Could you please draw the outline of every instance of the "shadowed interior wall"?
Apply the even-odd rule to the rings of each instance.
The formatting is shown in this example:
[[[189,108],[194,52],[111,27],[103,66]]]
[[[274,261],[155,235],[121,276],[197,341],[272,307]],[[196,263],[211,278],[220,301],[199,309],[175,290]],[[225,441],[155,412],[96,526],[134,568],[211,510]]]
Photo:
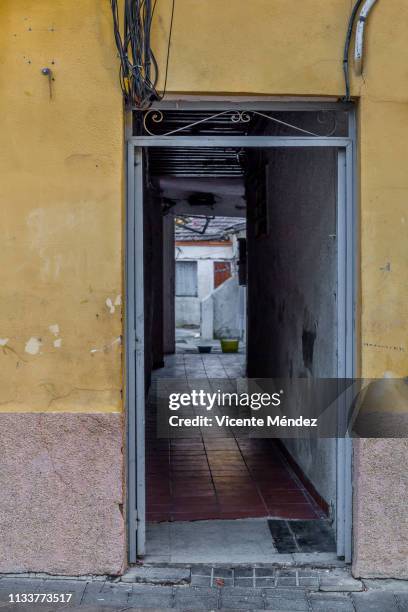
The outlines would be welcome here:
[[[333,377],[337,375],[336,300],[337,269],[336,252],[336,155],[332,150],[308,149],[264,150],[260,163],[266,163],[266,200],[267,230],[256,236],[257,194],[253,187],[251,174],[248,179],[248,372],[250,377],[280,377],[284,378]],[[336,495],[335,442],[329,439],[286,439],[284,444],[310,481],[329,505],[334,505]]]
[[[169,214],[163,217],[163,348],[164,354],[171,354],[175,352],[175,265],[174,248],[175,234],[174,219],[173,215]]]
[[[151,182],[147,173],[145,178],[144,199],[143,205],[144,213],[144,280],[145,302],[144,306],[145,326],[145,364],[146,384],[150,385],[150,377],[151,369],[163,366],[163,223],[160,194]]]

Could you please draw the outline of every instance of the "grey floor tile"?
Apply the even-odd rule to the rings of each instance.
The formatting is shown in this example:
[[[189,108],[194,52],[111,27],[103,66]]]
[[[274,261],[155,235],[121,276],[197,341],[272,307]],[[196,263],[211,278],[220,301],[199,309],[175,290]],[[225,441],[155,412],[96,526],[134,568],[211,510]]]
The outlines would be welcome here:
[[[211,586],[211,576],[193,575],[191,578],[191,585],[194,586],[203,587],[207,587]]]
[[[306,599],[290,599],[286,597],[276,597],[272,598],[267,595],[265,601],[266,609],[271,610],[285,610],[295,612],[306,612],[310,610],[308,603]]]
[[[174,563],[197,563],[201,564],[224,563],[230,563],[232,558],[238,563],[259,562],[272,563],[278,560],[285,562],[284,556],[276,556],[266,521],[262,519],[239,519],[235,520],[215,520],[187,522],[162,523],[154,525],[155,539],[155,546],[148,548],[146,562],[156,562],[157,560],[153,550],[158,551],[161,538],[165,546],[169,546],[170,561]]]
[[[187,588],[177,587],[175,589],[174,607],[177,608],[192,610],[210,610],[217,609],[219,599],[218,590],[214,589],[210,591],[205,589],[191,587]]]
[[[164,595],[160,595],[152,593],[140,593],[136,595],[132,594],[127,603],[127,605],[138,611],[144,608],[150,610],[154,608],[158,610],[168,609],[172,608],[173,604],[173,600],[172,596]],[[127,606],[126,608],[126,612],[129,612]]]
[[[311,610],[314,612],[354,612],[353,602],[348,595],[338,594],[314,593],[307,596],[311,605]],[[386,612],[384,609],[382,612]]]
[[[309,610],[308,602],[304,591],[293,589],[285,589],[277,588],[273,590],[265,590],[264,592],[266,600],[266,607],[269,609],[281,609],[296,610],[300,611]]]
[[[93,582],[87,584],[83,595],[82,602],[85,605],[91,605],[93,604],[102,606],[111,605],[126,605],[128,601],[128,597],[132,589],[132,585],[121,583],[112,584],[108,583]]]
[[[262,609],[264,605],[264,601],[261,595],[242,595],[238,597],[221,593],[221,608],[227,609],[240,610],[245,610]]]
[[[239,588],[243,588],[254,587],[254,580],[252,577],[242,578],[238,578],[236,577],[234,581],[235,586]]]
[[[186,583],[190,582],[190,570],[183,568],[161,567],[156,567],[142,566],[140,567],[134,567],[128,570],[124,576],[122,576],[122,582],[127,583],[137,583],[176,584]]]
[[[371,591],[372,592],[353,593],[351,597],[352,597],[355,607],[356,612],[398,612],[398,608],[394,594],[389,592]]]
[[[153,607],[158,608],[168,608],[172,607],[173,601],[173,588],[169,586],[150,585],[140,584],[133,584],[128,598],[127,605],[142,608],[149,608]]]
[[[396,595],[396,597],[400,611],[401,612],[408,612],[408,593],[404,593],[398,592]]]

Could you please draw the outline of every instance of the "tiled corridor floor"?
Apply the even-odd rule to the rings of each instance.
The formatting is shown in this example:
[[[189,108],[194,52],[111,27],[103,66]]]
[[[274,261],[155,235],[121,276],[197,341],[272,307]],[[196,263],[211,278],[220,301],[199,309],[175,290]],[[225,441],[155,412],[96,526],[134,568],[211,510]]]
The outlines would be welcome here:
[[[211,436],[201,430],[193,429],[190,437],[175,439],[158,439],[156,435],[155,406],[150,403],[148,407],[146,448],[147,452],[147,519],[152,522],[250,518],[269,516],[290,519],[316,519],[325,517],[286,462],[274,440],[249,439],[247,435],[239,434],[228,428]],[[177,378],[187,382],[199,378],[211,383],[211,379],[223,379],[225,384],[232,383],[235,378],[243,375],[245,355],[235,354],[201,355],[177,354],[167,358],[165,367],[155,372],[155,378]]]

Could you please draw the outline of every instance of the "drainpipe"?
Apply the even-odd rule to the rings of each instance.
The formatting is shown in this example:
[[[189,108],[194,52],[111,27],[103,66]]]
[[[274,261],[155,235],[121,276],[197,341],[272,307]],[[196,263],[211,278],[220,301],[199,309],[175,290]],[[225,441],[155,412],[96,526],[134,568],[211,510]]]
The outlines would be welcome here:
[[[355,72],[357,76],[361,76],[363,69],[364,36],[364,30],[366,21],[370,12],[377,0],[366,0],[360,12],[356,28],[355,44],[354,59],[354,64]]]

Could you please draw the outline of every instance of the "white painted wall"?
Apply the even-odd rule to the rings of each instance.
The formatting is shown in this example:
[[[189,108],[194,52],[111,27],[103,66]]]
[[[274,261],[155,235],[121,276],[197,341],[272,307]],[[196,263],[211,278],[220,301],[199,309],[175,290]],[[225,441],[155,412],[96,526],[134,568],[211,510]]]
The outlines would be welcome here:
[[[234,249],[232,244],[212,246],[196,244],[198,245],[176,245],[175,250],[175,257],[176,261],[197,261],[198,287],[198,293],[197,297],[176,297],[175,304],[176,314],[175,312],[176,327],[188,326],[193,325],[200,326],[201,321],[200,308],[201,302],[213,292],[214,288],[214,261],[231,261],[231,273],[235,277],[237,273],[236,266],[234,262]]]

